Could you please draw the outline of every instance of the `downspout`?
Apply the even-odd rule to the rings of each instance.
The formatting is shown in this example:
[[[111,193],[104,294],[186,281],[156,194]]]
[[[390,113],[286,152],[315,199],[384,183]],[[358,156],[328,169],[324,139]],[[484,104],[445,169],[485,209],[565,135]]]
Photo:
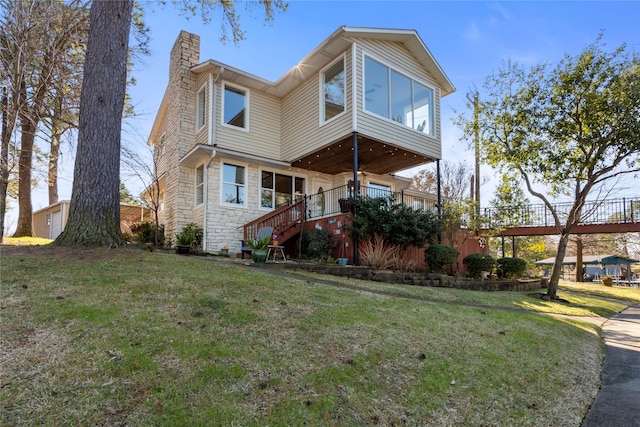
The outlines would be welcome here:
[[[217,98],[217,83],[219,80],[224,69],[222,66],[214,81],[211,72],[208,76],[209,90],[211,102],[208,115],[209,125],[208,138],[207,143],[211,146],[215,145],[216,135],[214,121],[216,116]],[[216,151],[212,150],[211,156],[204,169],[204,174],[203,178],[204,182],[203,197],[203,201],[204,205],[203,210],[203,235],[202,248],[206,253],[207,243],[207,231],[208,223],[207,219],[208,215],[208,170],[212,162],[216,155]]]
[[[441,192],[441,180],[440,163],[440,159],[436,160],[437,182],[437,208],[438,218],[442,221],[443,214],[443,210]],[[441,231],[438,235],[438,243],[442,243],[442,234]]]

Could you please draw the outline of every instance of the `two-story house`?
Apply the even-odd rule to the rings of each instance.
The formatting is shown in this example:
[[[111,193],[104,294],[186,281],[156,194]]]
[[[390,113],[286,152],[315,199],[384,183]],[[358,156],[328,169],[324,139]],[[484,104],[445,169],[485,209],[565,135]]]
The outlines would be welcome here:
[[[157,155],[162,199],[160,217],[169,238],[190,222],[202,225],[204,250],[212,253],[227,245],[230,252],[239,252],[240,242],[247,230],[246,225],[280,210],[286,210],[307,195],[306,213],[310,217],[321,217],[337,212],[338,200],[346,195],[338,189],[365,189],[372,194],[401,193],[415,205],[423,205],[422,196],[407,191],[411,180],[396,176],[395,172],[441,159],[440,98],[456,90],[415,30],[340,27],[277,81],[272,82],[214,60],[201,61],[199,57],[199,36],[181,31],[171,52],[168,85],[149,139]]]

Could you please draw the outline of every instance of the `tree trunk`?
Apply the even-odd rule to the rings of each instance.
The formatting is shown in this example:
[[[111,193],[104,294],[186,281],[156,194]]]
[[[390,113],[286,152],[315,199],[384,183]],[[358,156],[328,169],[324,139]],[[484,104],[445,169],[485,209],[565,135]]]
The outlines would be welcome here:
[[[10,137],[9,128],[7,91],[4,87],[3,90],[1,103],[2,109],[2,125],[1,136],[0,159],[0,244],[3,240],[4,236],[4,221],[6,210],[6,204],[8,184],[9,172],[8,153]]]
[[[576,238],[576,282],[583,282],[584,280],[583,252],[583,241],[581,235],[577,235]]]
[[[120,228],[119,187],[121,124],[126,84],[128,41],[132,14],[133,0],[95,0],[90,8],[90,23],[81,96],[78,141],[69,218],[64,230],[54,243],[66,246],[108,246],[125,244]]]
[[[552,299],[556,299],[560,276],[563,267],[563,263],[570,235],[569,231],[563,230],[560,239],[558,243],[557,252],[552,273],[547,291],[547,296]]]
[[[32,169],[33,148],[36,128],[28,114],[21,114],[21,143],[19,161],[18,204],[18,221],[14,237],[33,237],[32,216],[33,210],[31,201]]]
[[[51,121],[51,138],[48,171],[48,199],[49,205],[51,205],[58,202],[58,161],[60,149],[60,130],[56,123],[58,119],[54,118]]]

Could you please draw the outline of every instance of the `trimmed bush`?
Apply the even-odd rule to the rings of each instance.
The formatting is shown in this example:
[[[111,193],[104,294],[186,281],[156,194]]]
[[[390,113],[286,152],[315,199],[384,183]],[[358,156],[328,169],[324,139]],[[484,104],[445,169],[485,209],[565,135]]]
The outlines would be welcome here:
[[[135,240],[139,243],[155,243],[155,237],[156,227],[154,222],[150,221],[143,222],[135,223],[130,226],[131,231],[135,236]],[[165,239],[164,230],[164,226],[160,225],[158,228],[158,244],[161,248],[164,244]]]
[[[482,271],[491,272],[496,264],[496,260],[490,255],[477,253],[475,254],[471,254],[467,256],[463,259],[463,263],[471,277],[480,277]]]
[[[526,261],[519,258],[505,257],[497,260],[497,273],[499,277],[509,278],[512,277],[521,277],[526,270],[527,266]]]
[[[425,262],[428,266],[431,272],[438,273],[444,273],[446,267],[450,267],[456,260],[460,254],[458,250],[448,245],[436,244],[432,244],[424,251]]]
[[[302,254],[304,258],[325,262],[327,260],[336,244],[335,240],[331,238],[329,230],[312,228],[302,234]]]

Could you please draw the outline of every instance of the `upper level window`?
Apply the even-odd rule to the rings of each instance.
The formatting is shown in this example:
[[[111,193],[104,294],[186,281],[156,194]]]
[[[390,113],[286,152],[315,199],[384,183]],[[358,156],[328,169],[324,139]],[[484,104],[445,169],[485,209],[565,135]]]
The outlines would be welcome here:
[[[222,167],[222,203],[228,204],[243,205],[245,204],[245,167],[231,164],[224,163]]]
[[[202,128],[205,124],[206,106],[206,92],[204,87],[198,91],[197,95],[196,106],[196,129],[198,130]]]
[[[159,147],[159,155],[164,155],[166,151],[166,133],[163,133],[160,138]]]
[[[322,74],[322,121],[327,121],[345,111],[345,68],[344,57],[326,69]]]
[[[247,104],[247,91],[232,86],[224,85],[223,116],[223,123],[232,126],[245,129],[247,128],[248,117]]]
[[[200,165],[200,166],[196,168],[195,183],[195,205],[198,206],[203,203],[204,195],[204,165]]]
[[[434,100],[433,89],[427,87],[366,56],[365,59],[365,75],[364,82],[365,110],[392,120],[429,135],[434,135],[435,131],[434,124]]]

